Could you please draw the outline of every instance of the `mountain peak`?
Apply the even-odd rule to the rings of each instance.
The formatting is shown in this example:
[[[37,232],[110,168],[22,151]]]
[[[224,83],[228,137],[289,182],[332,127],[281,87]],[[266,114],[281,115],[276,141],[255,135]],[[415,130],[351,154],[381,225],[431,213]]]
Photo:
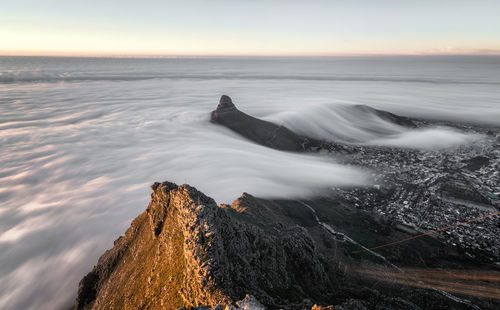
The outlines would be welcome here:
[[[260,228],[237,220],[225,209],[218,206],[214,200],[188,185],[177,185],[170,182],[154,183],[150,202],[146,210],[134,220],[124,236],[117,239],[113,248],[105,252],[93,269],[80,283],[76,305],[76,309],[128,308],[133,309],[176,309],[183,306],[189,307],[228,305],[238,305],[248,293],[257,302],[273,307],[291,302],[275,292],[287,292],[287,296],[301,296],[305,298],[320,295],[325,292],[328,277],[321,263],[313,239],[303,227],[286,228],[274,233],[266,232]]]
[[[219,103],[217,107],[217,110],[225,109],[230,108],[235,108],[235,106],[230,97],[226,95],[222,95],[219,101]]]

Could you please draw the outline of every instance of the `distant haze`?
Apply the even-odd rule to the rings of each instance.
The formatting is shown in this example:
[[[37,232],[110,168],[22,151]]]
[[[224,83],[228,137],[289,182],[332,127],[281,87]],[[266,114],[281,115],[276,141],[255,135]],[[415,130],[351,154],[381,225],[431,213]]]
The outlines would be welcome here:
[[[433,1],[429,0],[414,1],[384,0],[335,1],[325,0],[304,1],[300,0],[246,1],[237,0],[137,1],[73,1],[3,0],[0,12],[0,55],[89,55],[100,56],[245,55],[296,55],[391,54],[500,54],[500,2],[488,0],[478,1],[454,0]]]

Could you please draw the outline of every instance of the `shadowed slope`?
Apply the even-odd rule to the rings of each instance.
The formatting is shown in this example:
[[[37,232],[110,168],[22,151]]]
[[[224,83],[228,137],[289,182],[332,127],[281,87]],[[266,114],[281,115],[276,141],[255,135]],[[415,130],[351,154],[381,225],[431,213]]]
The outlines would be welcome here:
[[[302,151],[310,147],[313,142],[313,140],[296,134],[284,126],[280,126],[273,123],[255,118],[237,109],[229,96],[223,95],[216,110],[212,111],[211,116],[211,122],[223,125],[245,137],[257,143],[276,149],[288,151]]]

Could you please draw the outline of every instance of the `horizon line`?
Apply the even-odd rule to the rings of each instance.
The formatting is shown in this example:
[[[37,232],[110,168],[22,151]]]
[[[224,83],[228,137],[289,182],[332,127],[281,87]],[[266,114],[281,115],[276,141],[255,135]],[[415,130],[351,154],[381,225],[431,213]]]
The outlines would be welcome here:
[[[180,58],[247,58],[251,57],[258,58],[309,58],[332,57],[369,57],[367,56],[382,57],[409,56],[500,56],[500,52],[484,53],[347,53],[315,54],[134,54],[80,53],[23,53],[4,51],[0,51],[0,57],[27,57],[80,58],[156,58],[160,59],[163,58],[167,59]]]

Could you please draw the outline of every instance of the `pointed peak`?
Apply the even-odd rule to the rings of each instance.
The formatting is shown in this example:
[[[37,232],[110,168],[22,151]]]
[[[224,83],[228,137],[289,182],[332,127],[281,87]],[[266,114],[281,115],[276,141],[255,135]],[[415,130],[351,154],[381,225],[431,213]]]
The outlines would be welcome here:
[[[226,95],[222,95],[220,99],[219,104],[217,107],[217,109],[223,109],[230,108],[234,108],[235,106],[233,103],[231,98],[230,97]]]

